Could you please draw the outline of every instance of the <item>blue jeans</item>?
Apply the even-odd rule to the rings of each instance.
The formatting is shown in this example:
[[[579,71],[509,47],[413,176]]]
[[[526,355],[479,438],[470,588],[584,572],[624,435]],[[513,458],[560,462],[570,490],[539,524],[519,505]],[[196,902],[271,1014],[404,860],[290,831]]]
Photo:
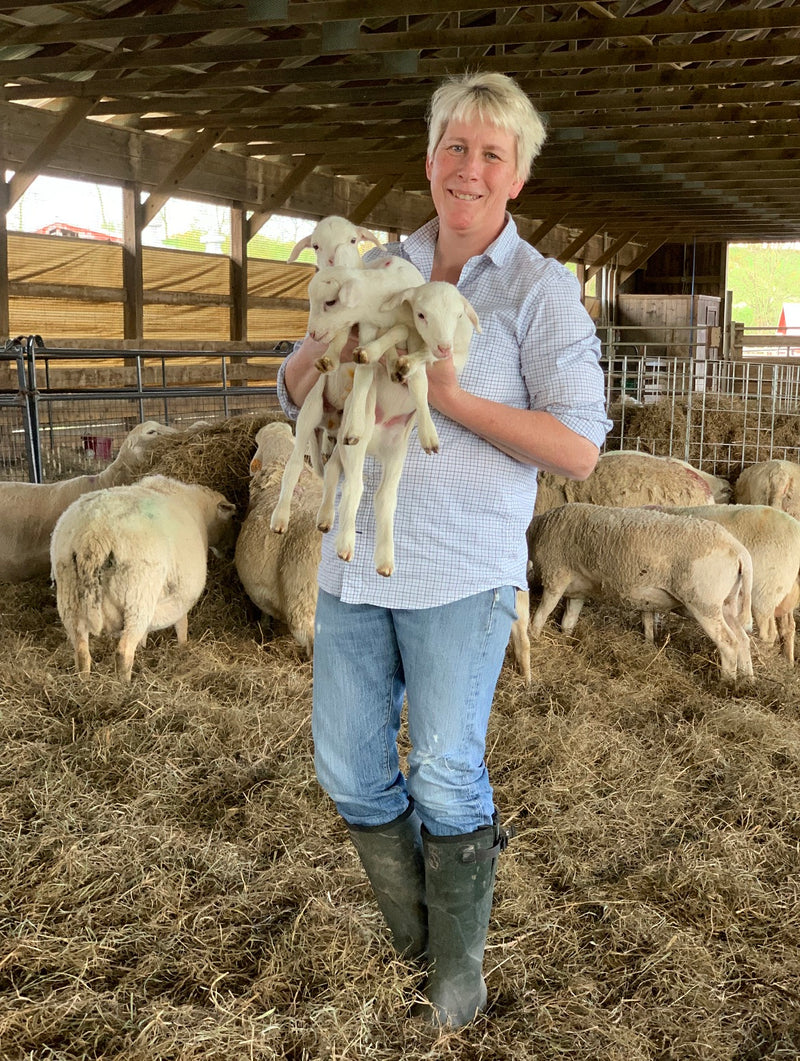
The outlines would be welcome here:
[[[368,605],[350,605],[320,590],[316,614],[312,721],[317,777],[348,824],[372,826],[386,824],[404,812],[411,796],[423,824],[435,836],[461,835],[492,823],[494,803],[484,758],[486,732],[490,709],[515,614],[515,589],[508,586],[428,609],[390,609]],[[408,779],[400,771],[397,739],[405,694],[408,702],[408,730],[412,749],[408,758]]]

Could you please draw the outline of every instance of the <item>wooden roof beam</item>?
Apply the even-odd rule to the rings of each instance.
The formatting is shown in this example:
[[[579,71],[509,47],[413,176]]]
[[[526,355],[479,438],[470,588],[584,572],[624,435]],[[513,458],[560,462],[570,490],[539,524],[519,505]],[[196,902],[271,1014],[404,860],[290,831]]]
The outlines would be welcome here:
[[[212,129],[205,131],[191,143],[166,176],[154,189],[142,205],[141,215],[143,228],[147,227],[169,199],[177,192],[187,176],[213,148],[221,130]]]
[[[10,182],[8,209],[15,205],[63,143],[80,123],[91,111],[96,99],[85,99],[72,102],[60,115],[58,121],[45,136],[22,165],[16,171]]]
[[[250,240],[276,211],[280,210],[295,190],[320,163],[323,157],[319,155],[308,155],[292,170],[275,190],[268,197],[267,201],[247,219],[246,228],[246,241]]]

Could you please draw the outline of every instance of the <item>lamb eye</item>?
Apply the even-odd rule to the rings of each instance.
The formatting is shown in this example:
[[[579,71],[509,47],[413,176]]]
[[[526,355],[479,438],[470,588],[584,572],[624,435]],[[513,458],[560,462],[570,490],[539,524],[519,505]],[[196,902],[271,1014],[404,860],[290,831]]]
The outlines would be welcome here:
[[[424,313],[418,311],[417,315],[418,319],[425,321],[425,317]]]
[[[324,304],[326,308],[330,308],[336,305],[336,299],[332,299],[334,300],[329,300],[324,302]]]
[[[355,237],[350,239],[351,244],[355,244],[357,243],[357,239]]]

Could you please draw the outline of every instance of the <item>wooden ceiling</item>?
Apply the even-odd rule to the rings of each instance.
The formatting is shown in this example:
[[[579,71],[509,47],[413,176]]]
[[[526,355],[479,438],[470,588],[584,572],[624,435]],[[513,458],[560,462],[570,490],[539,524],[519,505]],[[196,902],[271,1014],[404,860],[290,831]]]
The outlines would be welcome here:
[[[16,171],[7,189],[12,204],[40,171],[138,181],[147,192],[146,222],[173,193],[242,202],[250,213],[251,236],[275,209],[320,215],[330,211],[325,186],[345,188],[349,214],[376,226],[394,210],[400,227],[411,227],[431,211],[424,173],[426,101],[441,78],[468,68],[499,70],[515,76],[547,118],[550,136],[528,187],[513,208],[534,240],[557,225],[572,228],[570,251],[575,255],[600,232],[608,253],[633,241],[647,249],[667,241],[800,240],[800,0],[542,0],[486,6],[473,0],[304,0],[79,2],[19,5],[0,1],[0,163]]]

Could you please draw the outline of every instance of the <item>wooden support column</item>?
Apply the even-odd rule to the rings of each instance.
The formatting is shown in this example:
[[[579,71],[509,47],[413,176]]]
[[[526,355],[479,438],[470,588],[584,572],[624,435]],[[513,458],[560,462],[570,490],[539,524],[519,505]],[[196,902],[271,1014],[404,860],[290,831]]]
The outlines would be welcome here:
[[[4,180],[0,180],[0,342],[4,342],[10,337],[10,304],[9,299],[10,291],[8,249],[7,212],[9,208],[9,186]]]
[[[241,202],[234,202],[231,207],[230,213],[231,221],[231,239],[229,281],[230,307],[230,323],[229,336],[231,341],[246,341],[248,326],[248,270],[246,230],[247,230],[245,210]]]
[[[123,285],[125,293],[123,307],[123,334],[125,339],[143,340],[143,283],[141,207],[139,199],[139,187],[135,184],[126,184],[123,188]]]

